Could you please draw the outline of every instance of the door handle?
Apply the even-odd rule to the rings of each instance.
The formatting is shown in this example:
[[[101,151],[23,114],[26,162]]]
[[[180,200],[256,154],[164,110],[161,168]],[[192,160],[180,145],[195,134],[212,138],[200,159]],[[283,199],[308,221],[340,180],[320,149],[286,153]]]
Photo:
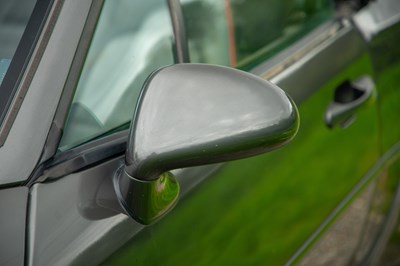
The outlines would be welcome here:
[[[343,128],[347,127],[355,120],[356,116],[356,112],[362,107],[375,100],[375,86],[373,81],[371,77],[367,76],[362,76],[355,81],[351,82],[347,80],[339,85],[335,90],[334,94],[334,98],[328,106],[325,111],[324,117],[326,126],[329,128],[332,128],[338,125]]]

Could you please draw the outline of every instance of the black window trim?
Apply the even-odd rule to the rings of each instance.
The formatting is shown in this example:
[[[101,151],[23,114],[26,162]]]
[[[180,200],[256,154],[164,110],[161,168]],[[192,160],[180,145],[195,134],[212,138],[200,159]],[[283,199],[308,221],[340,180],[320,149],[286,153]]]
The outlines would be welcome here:
[[[31,81],[36,70],[52,29],[55,23],[49,23],[48,18],[53,7],[60,9],[63,0],[37,0],[31,15],[25,28],[24,32],[13,57],[0,88],[0,147],[3,146],[12,125],[25,96]],[[52,5],[56,1],[60,4],[58,5]],[[37,47],[38,42],[40,45]],[[47,22],[47,28],[45,26]]]
[[[75,92],[86,58],[92,39],[94,35],[98,20],[100,16],[102,8],[104,4],[104,0],[92,0],[85,24],[82,31],[81,35],[65,84],[56,111],[55,115],[48,134],[38,166],[52,158],[57,152],[58,146],[62,136],[65,124]]]

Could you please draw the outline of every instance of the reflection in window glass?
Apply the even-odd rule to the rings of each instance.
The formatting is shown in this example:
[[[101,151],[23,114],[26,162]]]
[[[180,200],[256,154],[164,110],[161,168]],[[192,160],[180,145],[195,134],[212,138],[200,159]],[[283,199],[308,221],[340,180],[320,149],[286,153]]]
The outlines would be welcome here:
[[[329,1],[320,0],[194,0],[181,0],[183,8],[189,42],[190,55],[193,62],[217,63],[245,69],[251,68],[292,44],[333,15],[333,10]]]
[[[12,60],[6,59],[0,59],[0,86],[2,82],[8,69],[9,65],[11,61]]]
[[[224,1],[218,0],[181,0],[181,4],[183,12],[191,61],[196,62],[209,63],[223,65],[230,65],[229,59],[228,40],[228,31]]]
[[[153,71],[160,67],[173,63],[172,41],[173,33],[166,1],[152,0],[141,1],[123,0],[109,0],[104,3],[103,9],[84,66],[71,107],[60,146],[61,151],[94,138],[111,130],[128,124],[132,116],[138,95],[145,78]]]
[[[17,1],[13,0],[0,0],[0,85],[1,85],[11,60],[13,57],[17,48],[34,7],[36,0],[21,0]]]

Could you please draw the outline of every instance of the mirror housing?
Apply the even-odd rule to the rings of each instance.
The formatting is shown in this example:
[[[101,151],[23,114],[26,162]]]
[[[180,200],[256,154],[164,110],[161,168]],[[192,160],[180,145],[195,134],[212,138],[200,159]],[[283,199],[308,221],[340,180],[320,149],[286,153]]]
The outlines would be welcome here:
[[[280,147],[292,140],[298,131],[299,117],[296,106],[283,90],[271,83],[247,72],[221,66],[201,64],[178,64],[163,68],[151,74],[147,79],[141,91],[131,125],[124,166],[115,174],[114,187],[121,205],[130,216],[142,224],[148,224],[158,219],[175,204],[179,194],[179,184],[173,175],[167,171],[180,168],[222,162],[243,158],[267,152]]]

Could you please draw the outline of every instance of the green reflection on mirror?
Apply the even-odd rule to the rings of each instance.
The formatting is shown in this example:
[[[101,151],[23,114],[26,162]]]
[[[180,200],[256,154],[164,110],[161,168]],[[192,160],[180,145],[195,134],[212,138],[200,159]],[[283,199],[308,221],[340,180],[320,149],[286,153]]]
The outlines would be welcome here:
[[[179,184],[174,175],[169,172],[162,173],[159,178],[149,181],[144,181],[135,179],[123,174],[119,174],[115,176],[114,185],[123,207],[128,214],[142,224],[149,224],[159,219],[169,210],[174,206],[178,198],[180,189]],[[118,172],[125,173],[124,169],[121,168]]]

